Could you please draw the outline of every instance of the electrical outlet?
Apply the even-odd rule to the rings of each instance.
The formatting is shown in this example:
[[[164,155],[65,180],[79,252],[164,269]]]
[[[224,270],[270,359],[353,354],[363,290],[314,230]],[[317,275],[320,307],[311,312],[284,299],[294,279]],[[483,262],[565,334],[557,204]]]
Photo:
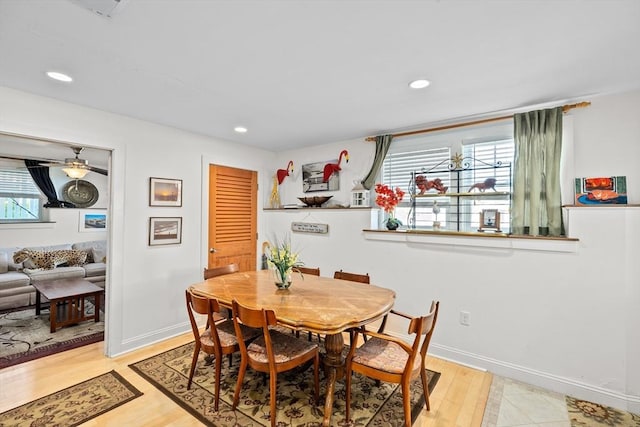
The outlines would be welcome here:
[[[470,325],[470,313],[467,311],[460,311],[460,320],[459,320],[461,325],[468,326]]]

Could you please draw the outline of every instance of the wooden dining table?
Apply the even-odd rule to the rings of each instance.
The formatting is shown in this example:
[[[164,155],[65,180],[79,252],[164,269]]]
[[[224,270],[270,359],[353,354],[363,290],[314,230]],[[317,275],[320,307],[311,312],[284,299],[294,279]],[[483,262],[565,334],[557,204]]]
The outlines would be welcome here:
[[[343,332],[351,328],[359,327],[380,319],[392,309],[395,299],[395,291],[377,286],[318,276],[294,274],[292,286],[286,290],[280,290],[276,287],[272,273],[268,270],[235,273],[219,276],[193,285],[189,288],[194,294],[217,299],[222,306],[230,307],[233,300],[251,308],[273,310],[279,323],[295,330],[308,331],[325,335],[324,343],[326,351],[324,362],[326,386],[323,426],[329,426],[334,398],[335,382],[344,377],[344,360],[342,353],[344,346]]]

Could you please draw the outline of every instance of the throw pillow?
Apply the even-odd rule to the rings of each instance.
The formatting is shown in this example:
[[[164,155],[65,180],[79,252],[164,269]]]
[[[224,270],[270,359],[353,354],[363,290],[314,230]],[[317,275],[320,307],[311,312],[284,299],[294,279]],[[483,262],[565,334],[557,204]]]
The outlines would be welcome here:
[[[8,256],[6,252],[0,252],[0,273],[7,273],[8,271]]]
[[[99,262],[106,263],[106,261],[107,253],[106,248],[99,247],[95,247],[91,249],[93,257],[94,262]]]

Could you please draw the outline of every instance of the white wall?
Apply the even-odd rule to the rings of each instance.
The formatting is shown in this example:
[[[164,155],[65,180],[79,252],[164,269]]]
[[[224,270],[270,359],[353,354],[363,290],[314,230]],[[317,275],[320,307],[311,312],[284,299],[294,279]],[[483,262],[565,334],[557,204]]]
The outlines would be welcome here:
[[[404,237],[388,240],[377,240],[378,233],[363,233],[362,229],[369,227],[369,216],[360,212],[320,211],[267,212],[265,219],[272,235],[291,234],[294,247],[300,247],[302,260],[312,266],[320,266],[323,275],[330,275],[338,269],[370,274],[373,283],[394,289],[397,294],[396,309],[415,314],[425,313],[432,298],[441,300],[441,312],[432,347],[432,353],[572,395],[640,412],[640,339],[637,331],[640,324],[639,242],[640,208],[571,208],[566,211],[571,236],[580,239],[573,250],[556,252],[553,245],[543,245],[542,250],[465,246],[464,238],[460,243],[408,242]],[[637,120],[640,110],[640,91],[630,93],[593,98],[591,107],[572,111],[576,176],[627,175],[629,203],[640,203],[640,188],[637,163],[640,158],[640,125]],[[296,164],[325,159],[338,148],[348,148],[355,164],[373,156],[373,146],[364,139],[280,153],[278,162],[284,164],[291,158]],[[290,233],[290,223],[304,220],[309,214],[314,222],[329,223],[329,235]],[[345,166],[343,183],[355,177],[362,177],[367,170]],[[287,197],[301,189],[301,179],[287,182]],[[459,325],[459,312],[470,311],[471,326]],[[336,199],[348,199],[348,189],[336,195]]]
[[[203,157],[215,163],[259,171],[259,180],[266,173],[264,163],[273,161],[273,154],[245,146],[207,138],[174,129],[33,95],[7,88],[0,88],[0,131],[68,142],[80,145],[112,150],[112,167],[109,186],[111,195],[109,210],[110,253],[108,258],[107,327],[108,354],[115,355],[188,330],[184,296],[185,287],[201,279],[206,235],[206,222],[203,218],[203,189],[202,170]],[[183,206],[179,208],[148,207],[149,180],[151,176],[183,179]],[[183,216],[182,245],[148,247],[148,223],[151,216]],[[24,234],[25,242],[45,239],[38,229],[33,231],[36,236]],[[9,231],[0,228],[0,241]],[[54,216],[73,212],[59,209]]]

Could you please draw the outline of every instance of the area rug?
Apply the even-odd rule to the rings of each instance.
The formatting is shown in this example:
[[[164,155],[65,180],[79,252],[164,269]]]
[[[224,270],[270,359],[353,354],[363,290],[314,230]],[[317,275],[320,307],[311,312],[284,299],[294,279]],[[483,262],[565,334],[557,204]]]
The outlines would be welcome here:
[[[636,427],[640,427],[640,416],[638,415],[610,407],[590,402],[577,399],[567,396],[566,402],[572,427],[593,427],[608,426],[612,427],[617,426]]]
[[[249,368],[246,373],[237,411],[231,410],[240,357],[235,353],[231,369],[226,358],[223,363],[219,411],[214,411],[214,366],[204,360],[204,352],[200,354],[191,389],[186,388],[194,346],[193,342],[130,365],[132,369],[207,426],[225,427],[230,426],[270,426],[268,382],[262,375]],[[343,380],[336,384],[331,426],[404,426],[401,391],[396,384],[381,383],[377,386],[375,381],[355,373],[352,384],[352,397],[351,424],[345,422],[345,392]],[[324,381],[321,382],[321,401],[317,407],[313,401],[313,368],[303,370],[297,369],[277,375],[277,421],[279,427],[292,426],[300,427],[321,425],[323,415]],[[423,408],[422,387],[419,379],[411,385],[412,413],[414,420]],[[440,376],[437,372],[428,371],[429,389],[433,390]]]
[[[0,414],[0,426],[64,426],[68,427],[77,426],[132,400],[143,394],[114,370],[23,405]]]
[[[101,310],[101,321],[97,323],[91,320],[82,322],[76,325],[59,328],[55,333],[50,333],[49,314],[49,309],[43,309],[40,315],[35,315],[35,307],[21,310],[0,314],[0,369],[63,351],[104,340],[104,318]],[[89,315],[94,312],[94,305],[87,301],[85,309]]]

